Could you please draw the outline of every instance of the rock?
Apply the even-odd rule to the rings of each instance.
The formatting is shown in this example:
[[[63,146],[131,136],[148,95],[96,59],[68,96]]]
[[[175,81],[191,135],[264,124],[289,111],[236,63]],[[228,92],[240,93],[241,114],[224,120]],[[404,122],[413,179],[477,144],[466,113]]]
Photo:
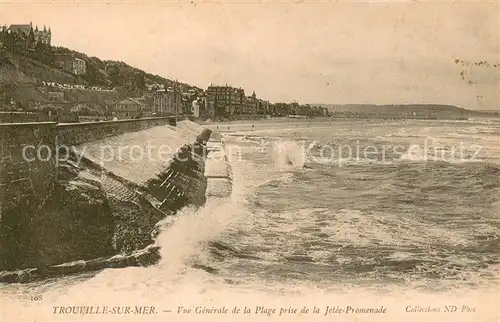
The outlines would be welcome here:
[[[107,200],[106,196],[99,183],[78,176],[69,180],[61,178],[55,186],[52,194],[43,207],[27,224],[23,235],[18,237],[24,241],[22,261],[22,267],[42,267],[42,273],[48,275],[57,275],[82,271],[83,261],[59,266],[60,263],[68,263],[83,259],[99,257],[113,254],[111,239],[114,229],[114,221]]]
[[[47,267],[43,267],[38,269],[38,273],[46,277],[57,276],[72,274],[82,272],[86,270],[86,261],[80,260],[57,265]]]
[[[68,181],[78,176],[78,169],[76,168],[71,165],[65,163],[61,163],[58,168],[59,172],[58,174],[59,180],[66,180]]]
[[[52,266],[52,268],[57,269],[58,269],[64,274],[71,274],[80,272],[85,271],[86,267],[86,262],[83,260],[78,260],[80,261],[75,261],[58,265]]]
[[[95,259],[89,260],[85,262],[85,267],[87,271],[91,271],[100,270],[108,267],[108,263],[107,263],[110,257],[101,257]]]
[[[137,259],[136,255],[128,255],[126,258],[126,262],[127,266],[135,267],[136,266],[140,266],[140,265]]]
[[[110,258],[106,261],[106,267],[109,268],[123,268],[127,266],[127,257],[123,255],[119,254],[120,255],[116,255]]]
[[[210,274],[214,274],[218,272],[218,269],[208,266],[200,264],[193,264],[192,268],[193,267],[194,268],[203,270]]]
[[[18,274],[19,276],[18,272],[7,271],[4,271],[0,272],[0,282],[3,283],[13,283],[17,282]]]
[[[115,229],[112,243],[114,247],[115,253],[130,253],[136,250],[141,249],[152,243],[151,232],[154,230],[155,224],[163,218],[165,214],[153,207],[150,203],[145,200],[141,200],[138,202],[130,202],[118,200],[114,200],[110,202],[113,212]]]
[[[161,256],[159,252],[160,247],[158,246],[150,246],[152,247],[148,247],[142,251],[135,254],[137,261],[140,265],[141,266],[149,266],[158,263],[161,258]]]
[[[27,283],[32,282],[39,279],[41,277],[38,271],[38,269],[28,269],[20,271],[19,271],[16,282],[19,283]]]
[[[155,226],[152,231],[151,234],[151,238],[152,240],[156,239],[161,232],[161,226],[155,225]]]
[[[59,181],[55,186],[52,194],[35,218],[30,218],[30,223],[19,240],[23,240],[22,261],[10,266],[14,267],[40,267],[21,271],[8,271],[0,272],[0,282],[9,283],[24,283],[51,277],[110,268],[121,268],[129,266],[147,266],[156,264],[161,258],[158,246],[151,244],[161,231],[171,220],[166,218],[188,204],[202,205],[205,201],[206,180],[204,176],[206,147],[211,131],[207,130],[198,135],[196,143],[184,145],[165,173],[153,180],[140,191],[105,173],[87,164],[79,166],[68,162],[60,164]],[[117,190],[109,190],[115,181],[124,186],[117,185]],[[152,192],[153,188],[160,189],[158,195]],[[111,255],[117,253],[127,253],[128,255]],[[152,203],[150,199],[154,199],[158,204]],[[122,189],[126,193],[123,199]],[[89,260],[80,259],[94,258]]]
[[[6,271],[0,272],[0,283],[26,283],[31,282],[40,278],[39,274],[37,269],[23,269],[25,270],[10,271]]]
[[[172,225],[175,220],[175,217],[171,214],[167,214],[164,218],[156,223],[151,233],[151,240],[155,240],[158,235],[165,229],[171,225]]]

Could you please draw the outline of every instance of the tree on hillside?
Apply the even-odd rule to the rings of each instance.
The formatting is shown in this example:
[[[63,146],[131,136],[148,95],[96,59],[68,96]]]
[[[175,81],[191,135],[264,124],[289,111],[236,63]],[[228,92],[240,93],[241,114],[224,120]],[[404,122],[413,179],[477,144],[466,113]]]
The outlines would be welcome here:
[[[106,80],[106,75],[103,74],[94,60],[89,60],[87,61],[86,62],[86,73],[84,76],[84,78],[89,84],[94,85],[103,85],[107,86],[111,84]]]
[[[90,57],[90,61],[91,61],[95,64],[98,69],[100,69],[104,70],[105,68],[105,64],[102,60],[97,57]]]
[[[135,84],[136,90],[143,91],[146,87],[145,82],[145,78],[143,73],[137,72],[136,73],[134,77]]]
[[[4,24],[0,30],[0,42],[4,43],[6,42],[7,34],[6,26]]]
[[[31,26],[28,36],[28,42],[30,45],[34,44],[35,40],[35,37],[33,28]]]
[[[121,80],[120,69],[116,63],[114,62],[107,62],[105,68],[105,70],[108,76],[109,81],[115,86],[121,86]]]

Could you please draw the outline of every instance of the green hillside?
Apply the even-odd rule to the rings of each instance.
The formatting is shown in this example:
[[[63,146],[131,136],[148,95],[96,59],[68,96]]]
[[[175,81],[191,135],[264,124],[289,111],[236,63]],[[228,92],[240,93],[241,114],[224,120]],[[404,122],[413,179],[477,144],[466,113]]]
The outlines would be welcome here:
[[[150,74],[119,61],[106,61],[61,47],[46,47],[33,52],[6,48],[0,49],[0,109],[11,109],[13,101],[17,110],[30,110],[38,108],[45,104],[54,104],[64,108],[70,108],[78,104],[84,104],[96,110],[102,109],[106,106],[126,97],[134,97],[141,96],[146,90],[148,84],[160,84],[168,87],[173,85],[175,81],[156,75]],[[64,54],[70,54],[77,58],[84,60],[86,64],[86,73],[82,75],[76,75],[65,71],[55,63],[54,57]],[[51,102],[48,95],[50,91],[64,93],[64,99],[57,102]],[[87,89],[76,89],[60,88],[57,84],[80,85],[85,85]],[[184,90],[199,89],[190,85],[177,83],[184,86]],[[57,86],[46,86],[47,83],[56,83]],[[95,90],[90,87],[97,87],[103,90]]]

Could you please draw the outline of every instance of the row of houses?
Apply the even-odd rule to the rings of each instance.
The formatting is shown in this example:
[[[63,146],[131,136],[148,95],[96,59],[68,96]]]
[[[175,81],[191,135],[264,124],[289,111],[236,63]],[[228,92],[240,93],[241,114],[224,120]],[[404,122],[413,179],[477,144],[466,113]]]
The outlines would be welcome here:
[[[144,97],[138,98],[127,98],[116,103],[110,110],[114,118],[128,118],[152,116],[187,115],[205,118],[230,117],[244,115],[259,115],[282,116],[299,115],[312,117],[317,116],[327,116],[329,112],[326,108],[295,103],[272,103],[258,98],[255,92],[246,97],[244,89],[227,86],[210,85],[204,92],[198,92],[192,89],[186,92],[176,83],[171,87],[158,87]],[[147,96],[152,97],[148,104]]]
[[[229,86],[218,86],[210,85],[206,91],[201,92],[191,89],[185,92],[180,84],[174,82],[174,85],[166,88],[157,84],[148,87],[149,93],[145,94],[152,97],[152,105],[144,104],[144,100],[137,98],[128,98],[116,103],[113,109],[113,115],[118,118],[144,116],[192,115],[196,117],[207,117],[212,118],[217,116],[248,115],[265,114],[269,111],[270,103],[257,98],[254,91],[250,96],[245,96],[245,91],[241,88],[236,88]]]
[[[222,86],[218,85],[210,85],[206,91],[206,99],[214,104],[214,114],[221,116],[242,115],[264,114],[262,112],[269,108],[269,102],[257,98],[254,91],[250,96],[246,96],[244,89],[226,85]]]
[[[245,91],[241,88],[237,88],[226,85],[222,86],[218,85],[210,85],[206,91],[206,99],[209,104],[213,105],[213,110],[209,109],[210,115],[228,117],[242,115],[258,115],[281,116],[291,116],[298,115],[307,117],[324,116],[328,116],[329,113],[327,109],[319,106],[311,106],[308,104],[303,105],[296,102],[290,103],[285,103],[281,102],[273,103],[257,98],[255,92],[248,96],[245,95]]]
[[[162,116],[188,114],[198,117],[230,117],[234,115],[281,115],[285,113],[293,113],[293,107],[287,106],[284,110],[280,104],[276,105],[257,98],[255,92],[247,96],[244,89],[226,85],[210,85],[205,91],[195,88],[185,90],[186,85],[175,82],[168,87],[164,84],[146,84],[146,92],[135,94],[143,97],[131,97],[112,103],[107,104],[106,109],[101,113],[106,114],[112,113],[115,118],[131,118],[145,116]],[[50,27],[41,29],[31,23],[30,24],[3,26],[0,31],[0,50],[5,42],[9,48],[23,49],[28,52],[48,52],[46,59],[61,69],[74,75],[87,75],[86,61],[70,53],[59,53],[50,51],[52,33]],[[69,85],[43,81],[43,89],[48,99],[53,102],[61,105],[74,103],[75,97],[70,95],[69,100],[66,94],[68,89],[90,89],[98,91],[110,90],[82,85]]]
[[[185,98],[179,93],[165,91],[165,92],[154,93],[152,104],[150,102],[147,97],[133,98],[126,98],[116,103],[110,108],[108,109],[113,118],[124,119],[141,117],[160,116],[183,115],[192,115],[199,118],[205,109],[205,103],[203,99],[199,98],[193,100],[189,100]]]

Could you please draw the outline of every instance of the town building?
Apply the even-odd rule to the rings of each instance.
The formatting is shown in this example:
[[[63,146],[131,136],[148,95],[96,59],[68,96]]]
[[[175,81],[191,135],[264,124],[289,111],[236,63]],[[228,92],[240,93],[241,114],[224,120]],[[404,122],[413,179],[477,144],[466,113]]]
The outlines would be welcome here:
[[[193,111],[193,102],[201,95],[193,88],[185,92],[182,92],[182,100],[183,110],[182,114],[188,115],[192,115]]]
[[[192,104],[191,113],[194,117],[200,117],[200,106],[202,103],[201,99],[196,99],[198,100],[193,100]]]
[[[241,112],[241,114],[244,114],[253,115],[257,113],[258,105],[258,100],[257,100],[255,92],[254,91],[252,95],[245,98],[245,103],[244,108]]]
[[[221,86],[210,85],[206,91],[208,99],[214,102],[215,106],[215,113],[218,115],[229,115],[238,114],[244,108],[245,100],[245,94],[243,89],[239,88],[235,88],[227,85]]]
[[[158,116],[178,115],[182,114],[182,96],[179,87],[175,85],[166,89],[160,89],[153,93],[153,113]]]
[[[259,99],[257,103],[257,110],[256,114],[262,115],[266,115],[271,114],[270,107],[270,103],[267,101],[266,101]]]
[[[180,114],[187,115],[191,114],[192,110],[192,99],[184,94],[186,93],[183,93],[182,97],[181,95],[182,107],[182,113]]]
[[[112,112],[112,116],[121,119],[130,119],[135,118],[142,117],[145,109],[145,105],[137,99],[131,98],[126,98],[116,103]]]
[[[215,103],[213,100],[209,99],[205,99],[205,113],[208,118],[214,118],[216,114],[215,111]]]
[[[149,117],[153,116],[153,99],[149,96],[144,96],[140,97],[134,98],[134,100],[142,104],[142,111],[141,116],[144,117]]]

